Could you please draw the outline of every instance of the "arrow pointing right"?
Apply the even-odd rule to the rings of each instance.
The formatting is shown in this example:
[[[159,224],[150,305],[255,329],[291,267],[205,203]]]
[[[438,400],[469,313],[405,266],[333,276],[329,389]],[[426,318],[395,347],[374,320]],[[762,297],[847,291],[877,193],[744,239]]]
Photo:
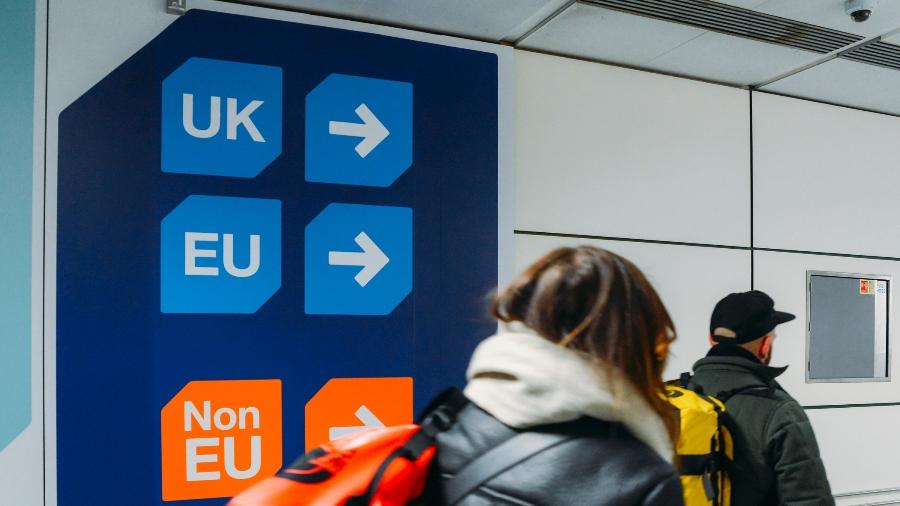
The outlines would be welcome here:
[[[365,287],[391,260],[384,253],[365,232],[361,232],[355,237],[355,242],[362,248],[362,252],[349,252],[329,251],[329,265],[342,266],[358,266],[362,268],[354,278],[361,287]]]
[[[381,428],[385,427],[384,423],[380,421],[368,407],[361,405],[355,413],[355,416],[364,424],[360,426],[344,427],[333,427],[329,428],[329,439],[332,441],[341,437],[371,428]]]
[[[374,114],[365,103],[361,103],[355,110],[356,114],[364,123],[355,123],[332,121],[329,122],[329,133],[333,135],[356,137],[364,138],[357,145],[355,149],[361,158],[365,158],[391,133],[384,125]]]

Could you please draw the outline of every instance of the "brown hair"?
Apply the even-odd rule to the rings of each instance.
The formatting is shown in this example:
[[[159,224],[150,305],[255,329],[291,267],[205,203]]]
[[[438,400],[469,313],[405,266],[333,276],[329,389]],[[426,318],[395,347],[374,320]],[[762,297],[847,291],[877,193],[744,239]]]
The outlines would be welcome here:
[[[673,441],[676,429],[670,406],[660,395],[665,391],[662,377],[668,346],[675,337],[674,323],[655,290],[636,266],[621,256],[596,247],[582,246],[575,248],[559,248],[549,253],[533,264],[495,297],[491,308],[493,316],[504,322],[521,322],[545,338],[560,345],[584,352],[621,371],[634,385],[643,398],[662,418]]]

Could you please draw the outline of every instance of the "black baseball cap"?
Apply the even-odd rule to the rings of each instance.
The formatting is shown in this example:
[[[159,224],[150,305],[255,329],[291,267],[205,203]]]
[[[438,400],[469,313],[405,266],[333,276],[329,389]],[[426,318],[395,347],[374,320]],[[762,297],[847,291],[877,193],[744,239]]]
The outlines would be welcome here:
[[[770,332],[778,325],[795,319],[795,315],[774,310],[774,300],[762,291],[754,290],[740,293],[731,293],[716,304],[711,317],[710,326],[710,334],[714,341],[741,344],[753,341],[764,336]]]

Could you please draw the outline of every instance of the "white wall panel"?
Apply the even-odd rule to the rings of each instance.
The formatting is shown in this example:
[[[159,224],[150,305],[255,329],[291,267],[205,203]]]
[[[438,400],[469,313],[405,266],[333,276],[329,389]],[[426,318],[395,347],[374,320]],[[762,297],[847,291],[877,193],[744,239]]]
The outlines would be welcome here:
[[[749,246],[749,103],[747,91],[654,74],[520,51],[517,55],[516,140],[517,229],[619,237]]]
[[[754,242],[757,247],[823,252],[847,253],[877,256],[900,257],[900,235],[894,233],[900,204],[894,194],[900,185],[900,118],[756,92],[753,96],[754,130]]]
[[[900,489],[900,454],[893,449],[900,448],[900,433],[896,429],[900,419],[900,406],[818,410],[806,411],[814,427],[833,493],[838,494],[887,489]],[[838,501],[838,505],[887,504],[900,504],[900,490],[891,493],[850,496]],[[884,502],[892,499],[898,502]]]
[[[776,301],[776,308],[796,314],[798,320],[779,326],[774,349],[773,365],[791,365],[786,373],[778,379],[781,385],[803,405],[823,405],[900,402],[900,369],[893,358],[898,356],[895,349],[889,350],[892,382],[832,383],[806,383],[805,375],[806,349],[806,270],[892,275],[896,282],[900,282],[900,262],[817,255],[756,251],[755,256],[755,287],[768,293]],[[893,349],[900,340],[900,332],[895,318],[891,318],[889,341]],[[896,315],[898,307],[896,300],[890,300],[892,315]]]
[[[675,322],[678,338],[672,347],[666,374],[666,379],[675,379],[682,372],[690,370],[694,362],[705,355],[709,348],[708,337],[709,318],[716,302],[728,293],[750,289],[750,251],[743,250],[618,241],[593,240],[540,236],[516,235],[516,264],[519,272],[544,254],[557,247],[587,244],[604,248],[628,258],[642,270],[657,290]]]

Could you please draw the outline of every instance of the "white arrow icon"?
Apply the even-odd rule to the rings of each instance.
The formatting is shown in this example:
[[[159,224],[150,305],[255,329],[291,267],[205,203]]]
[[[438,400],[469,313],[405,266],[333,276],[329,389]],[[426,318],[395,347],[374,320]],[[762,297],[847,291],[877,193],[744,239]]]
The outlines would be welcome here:
[[[358,266],[362,268],[354,278],[361,287],[365,287],[391,260],[384,253],[365,232],[361,232],[355,237],[355,242],[362,248],[362,252],[349,252],[329,251],[329,265],[340,266]]]
[[[361,103],[355,110],[356,114],[364,123],[353,123],[333,121],[329,121],[329,133],[333,135],[356,137],[360,137],[364,139],[356,145],[355,149],[360,157],[364,158],[374,150],[390,133],[377,117],[372,112],[365,103]]]
[[[363,425],[350,427],[331,427],[329,430],[329,439],[332,441],[341,437],[371,428],[381,428],[385,427],[384,423],[380,421],[368,407],[362,404],[355,413],[355,415]]]

